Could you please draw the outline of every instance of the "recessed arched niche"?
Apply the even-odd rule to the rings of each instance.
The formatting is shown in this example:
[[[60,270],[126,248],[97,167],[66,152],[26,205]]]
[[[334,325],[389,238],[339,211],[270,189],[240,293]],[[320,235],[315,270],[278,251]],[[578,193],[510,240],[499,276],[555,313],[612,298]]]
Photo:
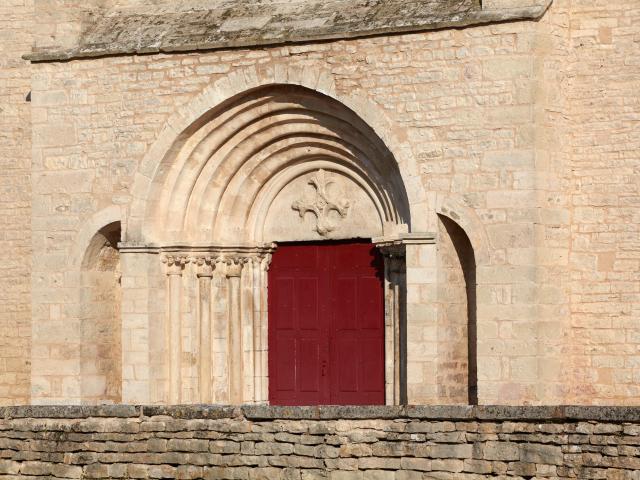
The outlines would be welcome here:
[[[86,250],[81,264],[80,329],[80,392],[83,403],[94,404],[117,403],[121,401],[122,370],[121,327],[121,287],[120,283],[121,267],[118,245],[121,238],[121,222],[114,222],[103,227],[93,236]]]

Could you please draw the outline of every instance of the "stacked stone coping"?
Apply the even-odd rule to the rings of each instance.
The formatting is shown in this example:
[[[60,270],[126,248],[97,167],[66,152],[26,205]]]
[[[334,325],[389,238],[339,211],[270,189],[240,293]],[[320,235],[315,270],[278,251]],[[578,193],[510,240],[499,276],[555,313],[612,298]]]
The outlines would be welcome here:
[[[5,420],[26,418],[41,419],[79,419],[112,417],[117,418],[148,418],[158,416],[164,416],[176,419],[244,419],[248,421],[287,420],[370,420],[374,419],[393,420],[426,420],[514,422],[518,421],[527,422],[531,421],[547,423],[586,422],[640,423],[640,406],[502,406],[498,405],[476,406],[452,405],[425,406],[421,405],[395,406],[284,406],[250,405],[233,406],[225,405],[175,405],[171,406],[149,405],[109,405],[91,406],[69,405],[27,405],[0,407],[0,421]]]
[[[246,406],[150,406],[112,405],[108,406],[24,406],[0,408],[0,471],[0,478],[124,478],[354,480],[474,479],[485,478],[554,479],[561,478],[640,479],[640,407],[537,406],[533,407],[486,406],[353,406],[299,407]]]

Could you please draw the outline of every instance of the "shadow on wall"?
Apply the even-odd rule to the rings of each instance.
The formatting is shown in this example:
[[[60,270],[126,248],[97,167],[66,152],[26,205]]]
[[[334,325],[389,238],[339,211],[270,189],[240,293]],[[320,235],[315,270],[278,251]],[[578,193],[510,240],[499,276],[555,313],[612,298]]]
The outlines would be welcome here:
[[[468,237],[462,228],[447,216],[439,215],[438,267],[442,280],[438,293],[438,301],[441,307],[438,319],[438,342],[439,348],[438,379],[439,397],[452,403],[468,403],[474,405],[478,403],[477,384],[477,347],[476,266],[474,250]]]
[[[80,313],[81,323],[81,394],[83,404],[119,403],[121,399],[121,322],[120,310],[121,298],[120,275],[120,255],[117,246],[121,238],[121,222],[114,222],[104,227],[93,237],[85,254],[82,264],[81,280],[82,284]]]

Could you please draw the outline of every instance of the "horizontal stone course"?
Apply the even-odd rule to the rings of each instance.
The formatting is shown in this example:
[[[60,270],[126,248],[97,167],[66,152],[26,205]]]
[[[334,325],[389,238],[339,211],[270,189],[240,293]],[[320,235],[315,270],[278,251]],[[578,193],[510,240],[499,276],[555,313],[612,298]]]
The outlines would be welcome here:
[[[547,422],[580,421],[609,422],[640,422],[640,407],[614,406],[418,406],[353,406],[287,407],[259,405],[230,406],[218,405],[138,406],[134,405],[73,406],[18,406],[0,407],[0,418],[11,419],[23,418],[70,419],[110,417],[112,422],[119,418],[146,418],[140,425],[140,430],[166,430],[166,420],[217,419],[243,418],[251,421],[274,420],[317,420],[416,419],[460,421],[471,420],[504,421],[504,428],[517,428],[510,421],[524,421],[543,420]],[[640,427],[630,426],[601,426],[597,428],[613,428],[616,433],[622,428],[640,436]],[[328,433],[321,425],[315,433]],[[590,424],[584,424],[582,428],[596,428]],[[543,428],[554,429],[546,423]]]
[[[407,480],[433,478],[482,478],[498,476],[504,478],[634,478],[640,468],[640,423],[637,418],[639,408],[509,407],[275,407],[180,406],[172,407],[122,406],[114,407],[4,407],[0,421],[0,475],[11,477],[83,478],[284,479],[364,479]]]

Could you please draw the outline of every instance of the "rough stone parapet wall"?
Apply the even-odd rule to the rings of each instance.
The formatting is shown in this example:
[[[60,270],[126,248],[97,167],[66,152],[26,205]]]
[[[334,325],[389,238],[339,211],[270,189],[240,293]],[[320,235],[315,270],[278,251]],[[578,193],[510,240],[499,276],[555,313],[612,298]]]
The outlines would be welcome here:
[[[263,407],[142,407],[136,406],[60,407],[8,407],[0,410],[0,477],[5,478],[29,477],[48,478],[314,479],[383,479],[536,478],[580,478],[633,479],[640,468],[640,409],[627,407]]]

